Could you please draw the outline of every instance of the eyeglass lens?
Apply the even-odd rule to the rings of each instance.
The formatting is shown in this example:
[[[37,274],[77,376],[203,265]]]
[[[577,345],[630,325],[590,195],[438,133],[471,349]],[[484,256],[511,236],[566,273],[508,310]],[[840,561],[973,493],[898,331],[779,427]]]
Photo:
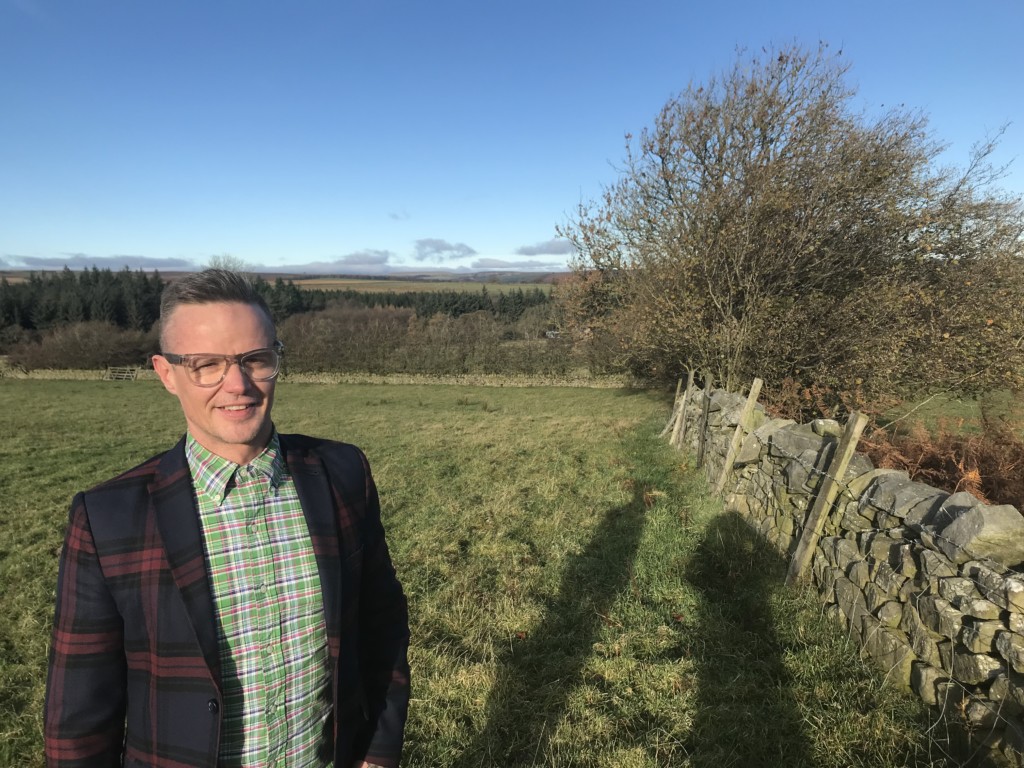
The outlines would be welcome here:
[[[270,349],[256,351],[239,357],[214,356],[193,358],[189,367],[191,378],[197,384],[203,386],[212,386],[223,380],[226,376],[230,365],[236,361],[252,381],[264,381],[272,378],[278,373],[279,357],[276,351]]]

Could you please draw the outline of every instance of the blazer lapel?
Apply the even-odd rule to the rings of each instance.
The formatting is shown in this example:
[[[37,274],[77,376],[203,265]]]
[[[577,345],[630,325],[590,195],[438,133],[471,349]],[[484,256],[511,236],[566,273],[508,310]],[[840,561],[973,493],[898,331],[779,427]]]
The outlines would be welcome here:
[[[172,450],[165,454],[159,465],[156,476],[149,488],[159,530],[170,566],[172,577],[184,600],[189,617],[204,658],[218,686],[220,685],[220,665],[213,600],[206,569],[202,532],[194,498],[191,475],[185,456],[184,438]]]
[[[279,435],[283,454],[297,491],[310,534],[321,583],[329,645],[332,658],[337,659],[340,647],[341,591],[341,569],[338,531],[332,495],[324,466],[319,457],[305,446],[297,445],[285,435]]]

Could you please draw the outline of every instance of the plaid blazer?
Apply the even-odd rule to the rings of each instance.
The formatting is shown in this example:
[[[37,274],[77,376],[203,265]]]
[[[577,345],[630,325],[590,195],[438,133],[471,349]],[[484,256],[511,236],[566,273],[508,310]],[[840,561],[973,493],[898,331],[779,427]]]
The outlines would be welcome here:
[[[102,768],[121,766],[156,768],[217,767],[221,709],[221,676],[213,603],[205,566],[203,542],[183,440],[177,446],[108,482],[75,497],[61,557],[45,707],[45,752],[50,768]],[[389,556],[380,519],[378,497],[365,456],[354,446],[297,435],[280,435],[282,451],[294,481],[309,528],[322,587],[333,684],[333,713],[326,736],[337,768],[347,768],[357,759],[392,768],[399,763],[409,696],[407,605]]]

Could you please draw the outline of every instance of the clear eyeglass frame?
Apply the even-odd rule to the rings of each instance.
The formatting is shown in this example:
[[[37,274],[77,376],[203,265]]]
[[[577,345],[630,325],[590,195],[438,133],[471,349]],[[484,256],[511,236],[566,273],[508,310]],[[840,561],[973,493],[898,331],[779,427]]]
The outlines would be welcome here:
[[[225,379],[232,364],[237,364],[247,377],[254,382],[265,382],[273,379],[279,374],[284,345],[279,341],[275,341],[272,347],[256,349],[237,355],[224,355],[212,353],[195,353],[189,354],[161,353],[163,358],[173,365],[179,365],[185,368],[192,383],[200,387],[213,387],[219,385]]]

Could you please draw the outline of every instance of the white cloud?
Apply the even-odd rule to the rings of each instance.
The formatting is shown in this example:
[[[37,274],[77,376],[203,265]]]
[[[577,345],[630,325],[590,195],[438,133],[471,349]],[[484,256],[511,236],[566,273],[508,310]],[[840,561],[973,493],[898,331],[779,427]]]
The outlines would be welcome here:
[[[446,260],[452,260],[477,255],[476,251],[464,243],[451,243],[442,239],[428,238],[415,241],[415,252],[413,258],[417,261],[432,261],[440,263]]]
[[[555,271],[560,269],[564,269],[564,265],[557,262],[544,262],[533,260],[512,261],[493,258],[481,258],[472,262],[470,266],[473,269],[479,269],[483,270],[496,269],[522,271]]]
[[[558,238],[547,241],[538,243],[533,245],[520,247],[514,252],[518,255],[528,256],[549,255],[570,255],[575,253],[575,247],[568,240]]]
[[[377,266],[386,265],[393,255],[390,251],[382,250],[367,249],[362,251],[356,252],[341,257],[334,262],[340,265],[357,266]]]
[[[148,257],[137,255],[118,255],[98,257],[83,253],[66,253],[56,257],[36,257],[28,256],[8,257],[16,259],[26,269],[61,269],[66,266],[72,269],[88,269],[94,267],[101,269],[121,270],[126,267],[130,269],[151,270],[190,271],[198,268],[195,263],[181,258],[170,258]],[[17,267],[17,263],[12,263],[12,267]]]

